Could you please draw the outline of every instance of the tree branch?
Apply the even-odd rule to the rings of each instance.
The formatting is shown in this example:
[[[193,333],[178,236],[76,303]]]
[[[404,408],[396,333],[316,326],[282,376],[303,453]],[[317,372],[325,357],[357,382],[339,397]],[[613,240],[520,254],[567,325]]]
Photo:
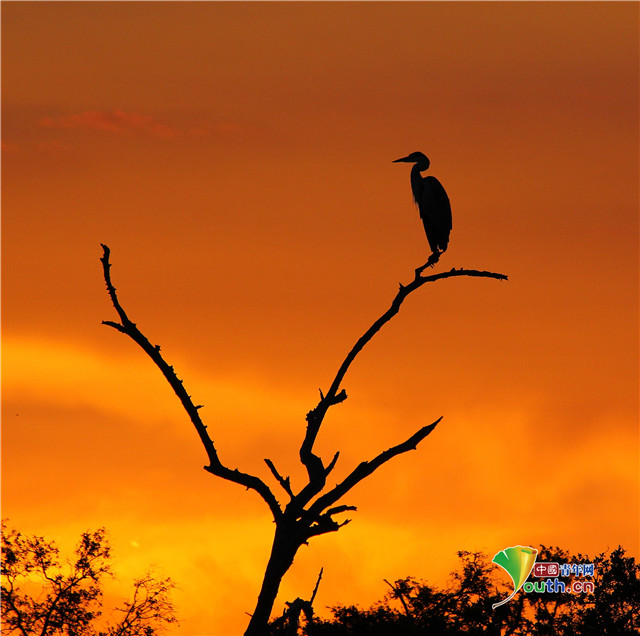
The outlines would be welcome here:
[[[509,280],[506,275],[484,271],[452,268],[452,270],[428,276],[422,276],[417,274],[412,282],[405,286],[401,284],[399,290],[390,307],[384,314],[377,319],[356,343],[346,357],[338,371],[326,396],[329,401],[336,396],[341,383],[346,373],[356,356],[373,337],[389,320],[397,314],[402,304],[409,294],[418,289],[424,284],[451,277],[460,276],[485,277],[501,280]]]
[[[317,594],[318,590],[323,574],[323,567],[321,567],[317,581],[311,597],[309,602],[311,606],[313,603]]]
[[[330,516],[341,513],[347,511],[357,511],[357,507],[350,505],[341,505],[330,509],[326,511],[326,515]]]
[[[160,345],[153,346],[146,337],[129,318],[118,300],[116,289],[112,283],[110,273],[111,265],[109,261],[110,253],[109,247],[101,243],[103,250],[103,255],[101,259],[105,283],[113,306],[120,317],[121,323],[110,321],[102,321],[105,325],[109,326],[128,336],[140,346],[160,370],[176,394],[194,426],[206,451],[209,463],[204,469],[217,476],[227,480],[244,486],[255,491],[262,497],[269,507],[276,522],[282,515],[282,511],[277,500],[267,485],[258,477],[244,473],[236,469],[230,469],[223,465],[212,440],[198,412],[202,405],[195,406],[183,385],[183,381],[178,378],[173,367],[166,362],[160,353]]]
[[[386,579],[382,580],[389,585],[393,591],[392,598],[396,598],[400,600],[405,612],[405,615],[412,616],[404,596],[404,591],[398,585],[398,588],[392,584]]]
[[[429,435],[441,420],[441,417],[433,423],[420,429],[404,442],[393,447],[381,453],[372,460],[363,462],[356,467],[344,480],[329,491],[320,497],[310,506],[309,511],[311,515],[321,515],[324,510],[329,506],[335,503],[358,483],[371,474],[382,465],[394,457],[410,450],[415,450],[420,442]]]
[[[347,398],[346,390],[339,388],[350,366],[358,354],[380,329],[398,313],[402,304],[407,297],[426,283],[457,276],[485,277],[500,280],[508,280],[507,275],[485,271],[453,268],[449,271],[427,276],[420,275],[423,268],[417,268],[413,281],[404,287],[401,283],[399,290],[387,311],[379,317],[359,339],[347,355],[339,369],[326,395],[320,391],[321,398],[317,406],[307,414],[307,428],[300,450],[300,459],[307,469],[309,477],[309,484],[299,495],[303,506],[324,487],[329,469],[323,472],[323,465],[321,459],[313,453],[313,447],[324,418],[328,410],[332,405],[340,403]]]
[[[334,468],[336,464],[339,457],[340,453],[341,452],[337,451],[334,456],[329,465],[326,467],[325,472],[325,477],[327,477],[331,472]]]
[[[273,462],[270,459],[266,458],[264,460],[267,465],[271,471],[273,475],[280,484],[287,494],[292,498],[294,497],[291,487],[289,477],[285,478],[282,477],[277,470]]]

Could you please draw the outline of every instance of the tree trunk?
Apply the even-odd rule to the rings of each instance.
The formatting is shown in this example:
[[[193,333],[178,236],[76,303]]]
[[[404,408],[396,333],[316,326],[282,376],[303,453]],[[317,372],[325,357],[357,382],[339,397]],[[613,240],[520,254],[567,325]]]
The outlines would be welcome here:
[[[297,540],[295,526],[282,522],[277,524],[270,556],[265,572],[262,585],[256,606],[244,636],[268,636],[268,623],[279,588],[281,580],[292,564],[296,553],[302,542]]]

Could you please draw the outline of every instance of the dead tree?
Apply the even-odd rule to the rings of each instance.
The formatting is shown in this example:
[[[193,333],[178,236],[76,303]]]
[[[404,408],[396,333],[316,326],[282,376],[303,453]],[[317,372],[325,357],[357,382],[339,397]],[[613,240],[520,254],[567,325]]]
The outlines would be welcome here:
[[[415,449],[420,442],[430,434],[442,418],[420,429],[404,441],[359,464],[341,481],[331,488],[326,489],[327,478],[336,466],[339,452],[327,463],[314,452],[314,445],[325,416],[331,407],[346,400],[347,394],[342,385],[345,374],[360,351],[387,322],[397,314],[404,300],[425,283],[458,276],[481,277],[508,280],[505,275],[490,272],[464,269],[456,269],[428,276],[421,275],[424,268],[417,268],[413,281],[400,287],[388,310],[377,319],[355,344],[342,363],[326,394],[320,391],[319,403],[306,414],[306,430],[299,452],[300,461],[306,469],[308,481],[300,490],[295,490],[289,478],[282,476],[271,459],[264,460],[288,501],[284,505],[280,503],[268,485],[258,477],[224,465],[200,415],[201,405],[195,404],[172,366],[167,363],[161,354],[159,345],[153,345],[128,316],[120,303],[111,280],[110,249],[102,244],[103,254],[101,259],[104,277],[111,302],[121,322],[102,321],[107,325],[128,336],[140,346],[160,370],[176,394],[197,432],[207,454],[208,462],[204,469],[214,475],[255,491],[269,507],[275,523],[275,531],[270,555],[255,608],[244,636],[267,636],[268,623],[282,578],[292,564],[298,549],[313,537],[337,531],[351,520],[338,521],[334,518],[357,507],[338,503],[353,487],[395,456]]]

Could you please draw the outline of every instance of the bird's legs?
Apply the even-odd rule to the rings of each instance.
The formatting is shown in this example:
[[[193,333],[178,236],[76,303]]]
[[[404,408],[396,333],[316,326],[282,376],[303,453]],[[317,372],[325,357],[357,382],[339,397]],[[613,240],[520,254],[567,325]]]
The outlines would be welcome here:
[[[438,251],[434,251],[429,257],[426,263],[420,267],[415,269],[415,273],[416,277],[420,276],[423,271],[428,267],[432,267],[439,261],[440,255],[443,252]]]

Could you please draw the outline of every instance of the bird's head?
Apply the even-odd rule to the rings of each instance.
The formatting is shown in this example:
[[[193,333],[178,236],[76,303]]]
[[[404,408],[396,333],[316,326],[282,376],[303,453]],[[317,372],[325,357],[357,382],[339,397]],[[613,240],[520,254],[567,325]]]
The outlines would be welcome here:
[[[393,161],[394,163],[399,162],[413,163],[418,164],[419,170],[427,170],[430,164],[429,159],[421,152],[413,152],[407,156]]]

